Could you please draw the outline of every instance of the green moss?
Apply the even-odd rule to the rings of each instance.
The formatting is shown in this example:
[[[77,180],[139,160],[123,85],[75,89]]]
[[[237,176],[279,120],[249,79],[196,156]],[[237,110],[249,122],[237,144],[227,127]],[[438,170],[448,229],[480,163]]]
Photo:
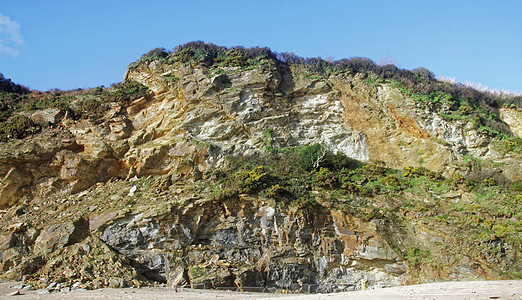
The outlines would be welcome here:
[[[179,78],[178,77],[174,75],[172,75],[164,77],[166,80],[172,83],[179,81]]]

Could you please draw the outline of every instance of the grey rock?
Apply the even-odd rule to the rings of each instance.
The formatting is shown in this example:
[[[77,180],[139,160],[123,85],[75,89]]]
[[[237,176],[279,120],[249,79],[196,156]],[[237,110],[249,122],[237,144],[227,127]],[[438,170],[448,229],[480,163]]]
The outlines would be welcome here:
[[[125,281],[121,278],[116,278],[114,277],[109,279],[109,287],[114,288],[121,288],[125,287],[124,282]]]
[[[57,123],[65,114],[65,112],[58,109],[54,109],[50,109],[40,110],[33,113],[30,117],[31,120],[35,123],[41,125],[46,125],[50,124],[53,125]]]
[[[185,270],[183,266],[178,266],[168,274],[167,285],[167,287],[173,287],[183,285],[187,283]]]

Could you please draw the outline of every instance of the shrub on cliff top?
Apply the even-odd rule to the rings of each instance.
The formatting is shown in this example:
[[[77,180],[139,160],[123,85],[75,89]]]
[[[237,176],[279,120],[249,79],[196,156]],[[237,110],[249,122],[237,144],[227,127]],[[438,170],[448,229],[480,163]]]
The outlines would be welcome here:
[[[413,74],[418,82],[424,83],[428,83],[434,80],[435,80],[435,74],[431,71],[426,68],[422,67],[420,67],[413,70],[412,71]]]
[[[169,54],[166,50],[165,48],[156,48],[151,50],[145,54],[141,56],[140,60],[153,59],[158,59],[167,58]]]
[[[276,59],[276,55],[267,47],[259,47],[247,48],[239,46],[228,48],[200,41],[194,41],[175,47],[172,56],[175,61],[180,61],[183,63],[199,63],[210,64],[219,63],[220,66],[241,67],[245,67],[251,65],[252,61],[262,59]]]
[[[242,49],[238,47],[231,49],[227,51],[225,56],[221,59],[219,65],[225,67],[242,67],[247,65],[247,60],[243,49]]]
[[[13,83],[10,78],[5,78],[3,74],[1,72],[0,75],[0,92],[14,93],[23,94],[29,93],[30,91],[29,89],[21,85]]]
[[[436,79],[433,72],[423,67],[417,68],[411,71],[399,68],[392,64],[378,66],[371,59],[363,57],[353,57],[349,59],[331,60],[326,60],[319,57],[311,58],[300,57],[291,52],[275,53],[265,47],[246,48],[239,46],[228,48],[201,41],[193,41],[174,48],[174,52],[170,54],[162,48],[155,48],[141,58],[164,58],[168,56],[181,57],[182,62],[194,61],[213,64],[225,60],[227,66],[245,66],[244,61],[261,57],[276,60],[285,63],[306,66],[309,71],[320,76],[327,75],[333,72],[346,71],[365,74],[376,74],[383,80],[393,81],[417,94],[428,95],[438,91],[450,95],[455,102],[462,103],[466,101],[473,103],[474,108],[481,107],[497,108],[507,104],[520,108],[522,96],[516,95],[482,92],[466,85],[440,81]],[[227,53],[234,49],[238,50],[230,53],[231,54],[227,59]],[[239,51],[242,56],[236,55]],[[455,109],[459,108],[458,104]]]

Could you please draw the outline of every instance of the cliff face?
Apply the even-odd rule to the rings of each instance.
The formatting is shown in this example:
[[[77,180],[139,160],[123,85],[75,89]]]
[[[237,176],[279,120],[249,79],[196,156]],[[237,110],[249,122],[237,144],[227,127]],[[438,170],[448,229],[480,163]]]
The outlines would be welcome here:
[[[498,151],[490,137],[468,121],[443,119],[438,109],[411,99],[390,83],[370,84],[362,74],[348,72],[321,77],[310,74],[304,68],[266,59],[254,68],[229,67],[219,68],[202,64],[167,63],[163,60],[146,60],[131,66],[124,77],[126,81],[137,81],[150,89],[150,95],[122,103],[111,103],[100,122],[74,118],[60,110],[35,111],[31,116],[34,121],[53,124],[36,135],[2,144],[0,163],[0,203],[2,209],[0,244],[0,270],[4,277],[16,279],[27,274],[35,286],[45,287],[42,277],[68,284],[90,281],[86,287],[139,285],[149,280],[175,285],[188,284],[207,287],[262,286],[323,291],[354,289],[364,278],[368,285],[395,285],[418,281],[503,278],[520,274],[520,201],[510,202],[509,212],[476,214],[469,210],[487,210],[490,206],[470,190],[445,187],[442,181],[421,195],[402,188],[393,194],[338,194],[320,184],[294,183],[313,195],[314,205],[286,205],[271,193],[235,192],[216,195],[217,171],[232,172],[231,158],[273,156],[284,160],[283,149],[296,149],[304,145],[321,144],[324,153],[339,153],[363,163],[377,162],[379,172],[407,167],[423,167],[450,177],[471,170],[461,161],[470,155],[491,165],[482,164],[492,179],[513,182],[522,179],[521,154]],[[505,231],[475,240],[462,238],[480,224],[505,226]],[[519,134],[520,111],[505,108],[501,115],[514,134]],[[500,207],[508,206],[506,197],[495,193]],[[370,179],[355,181],[354,186],[365,186]],[[276,185],[264,180],[262,188]],[[246,181],[251,177],[233,175]],[[466,229],[459,228],[460,221],[467,225]],[[411,173],[421,177],[428,173]]]
[[[494,151],[490,145],[491,139],[472,124],[464,121],[448,121],[439,116],[438,111],[402,95],[400,91],[389,84],[373,85],[367,83],[360,74],[333,75],[328,78],[315,78],[299,67],[280,66],[268,63],[256,69],[244,71],[230,69],[226,74],[212,75],[212,69],[165,65],[153,60],[152,63],[138,66],[129,70],[125,77],[149,86],[156,94],[155,103],[130,120],[134,123],[139,122],[139,130],[150,130],[153,126],[158,135],[188,137],[211,143],[227,154],[229,149],[246,154],[263,148],[264,131],[269,128],[274,134],[273,147],[284,147],[323,142],[329,150],[343,153],[352,158],[364,161],[384,161],[389,167],[423,166],[436,171],[450,171],[452,165],[466,155],[506,162],[510,167],[509,178],[516,180],[522,178],[516,162],[510,163],[508,158]],[[501,114],[516,133],[516,118],[521,114],[515,110],[514,117],[506,113]],[[167,80],[168,76],[176,76],[180,80],[172,84]]]

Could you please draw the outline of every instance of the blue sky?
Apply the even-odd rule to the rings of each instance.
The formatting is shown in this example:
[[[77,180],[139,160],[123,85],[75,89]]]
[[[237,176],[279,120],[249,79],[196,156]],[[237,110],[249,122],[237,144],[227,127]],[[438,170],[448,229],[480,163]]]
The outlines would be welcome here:
[[[480,83],[492,89],[502,89],[522,93],[522,1],[514,0],[484,1],[480,0],[424,1],[334,1],[296,1],[292,0],[238,1],[227,0],[215,1],[192,0],[174,1],[95,0],[83,1],[33,0],[0,0],[0,73],[16,82],[37,90],[85,88],[121,82],[127,66],[149,50],[158,47],[172,48],[190,41],[201,40],[225,46],[267,46],[277,52],[290,51],[305,57],[332,57],[336,59],[358,56],[368,57],[377,62],[392,62],[403,68],[427,67],[438,76],[455,77],[456,81]]]

